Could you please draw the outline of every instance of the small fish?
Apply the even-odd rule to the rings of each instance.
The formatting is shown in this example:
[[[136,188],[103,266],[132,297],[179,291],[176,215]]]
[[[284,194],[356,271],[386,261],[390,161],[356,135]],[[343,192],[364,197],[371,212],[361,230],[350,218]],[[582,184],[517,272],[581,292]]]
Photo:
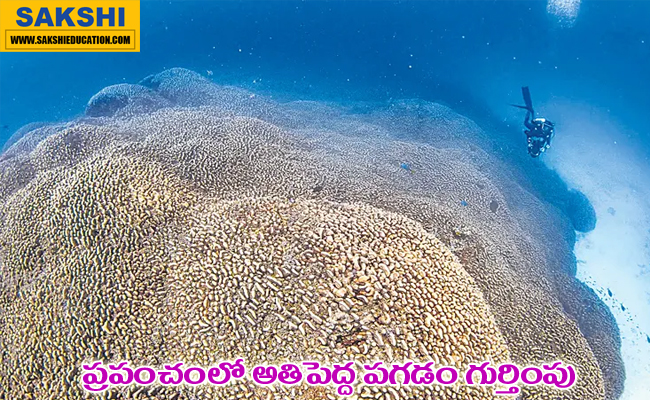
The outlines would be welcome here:
[[[646,335],[647,342],[650,343],[650,336],[648,335]]]
[[[408,163],[402,162],[400,165],[401,168],[411,173],[414,173],[414,171],[413,171]]]
[[[466,206],[469,204],[464,200],[463,199],[460,203],[461,205],[465,207]]]
[[[626,308],[622,303],[621,306],[622,311],[626,311]]]
[[[4,125],[3,124],[2,129],[7,129],[10,127],[8,125]]]
[[[207,74],[208,76],[212,76],[213,75],[213,71],[211,70],[207,70]]]
[[[612,293],[610,289],[608,287],[607,292],[610,297],[612,297]]]

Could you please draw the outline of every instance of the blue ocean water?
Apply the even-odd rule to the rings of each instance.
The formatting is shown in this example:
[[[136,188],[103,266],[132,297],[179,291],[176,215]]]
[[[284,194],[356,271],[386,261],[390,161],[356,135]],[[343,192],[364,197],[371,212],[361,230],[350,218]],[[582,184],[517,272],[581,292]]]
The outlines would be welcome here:
[[[212,70],[216,81],[247,84],[259,88],[318,98],[365,98],[412,97],[445,101],[480,117],[490,110],[500,117],[508,111],[505,104],[519,100],[519,86],[530,84],[537,103],[563,95],[608,110],[612,116],[641,131],[648,131],[648,118],[643,111],[648,109],[650,83],[645,74],[650,64],[647,21],[650,5],[641,1],[586,1],[581,4],[579,17],[572,29],[560,29],[546,13],[546,1],[400,1],[260,1],[178,2],[146,1],[141,4],[142,48],[139,54],[115,53],[4,53],[0,56],[1,104],[0,124],[11,130],[37,119],[63,119],[80,112],[88,98],[107,85],[119,82],[134,82],[155,71],[179,65],[197,71]]]
[[[650,1],[565,1],[579,6],[577,17],[569,24],[548,11],[547,1],[262,1],[177,2],[143,1],[141,5],[141,53],[1,53],[0,63],[0,142],[7,140],[16,129],[29,122],[66,120],[82,114],[89,98],[103,88],[115,83],[136,83],[145,76],[176,66],[198,71],[218,83],[234,84],[280,99],[309,99],[342,102],[413,98],[441,102],[482,125],[493,127],[504,136],[493,140],[504,145],[504,158],[518,145],[525,156],[525,138],[521,132],[522,112],[508,105],[521,102],[520,86],[530,86],[537,111],[558,123],[554,145],[541,161],[518,156],[517,165],[545,200],[564,208],[566,188],[581,190],[590,201],[598,221],[594,230],[589,221],[577,236],[578,276],[601,294],[619,321],[628,376],[624,399],[638,399],[649,384],[640,381],[650,373],[650,345],[643,336],[650,330],[649,222],[650,110]]]

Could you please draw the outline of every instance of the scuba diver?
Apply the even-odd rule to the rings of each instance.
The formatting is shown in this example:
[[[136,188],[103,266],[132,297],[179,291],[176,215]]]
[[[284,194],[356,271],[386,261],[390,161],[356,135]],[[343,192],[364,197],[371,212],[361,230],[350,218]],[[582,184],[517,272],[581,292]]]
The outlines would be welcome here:
[[[528,110],[527,111],[524,124],[527,129],[523,131],[527,136],[527,149],[530,156],[534,158],[538,157],[550,147],[550,143],[555,134],[553,123],[544,118],[536,118],[532,103],[530,92],[528,87],[522,87],[522,92],[525,104],[525,106],[513,105],[512,106]]]

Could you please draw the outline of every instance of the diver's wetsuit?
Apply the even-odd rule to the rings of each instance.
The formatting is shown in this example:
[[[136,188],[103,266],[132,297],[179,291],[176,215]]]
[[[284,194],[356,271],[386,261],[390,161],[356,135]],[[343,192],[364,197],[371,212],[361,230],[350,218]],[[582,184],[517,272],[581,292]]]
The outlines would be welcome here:
[[[531,116],[535,113],[528,109],[524,123],[527,129],[523,132],[527,135],[527,140],[528,144],[527,149],[530,156],[536,158],[550,147],[550,142],[554,135],[554,124],[551,122],[543,118],[535,118],[531,120]]]

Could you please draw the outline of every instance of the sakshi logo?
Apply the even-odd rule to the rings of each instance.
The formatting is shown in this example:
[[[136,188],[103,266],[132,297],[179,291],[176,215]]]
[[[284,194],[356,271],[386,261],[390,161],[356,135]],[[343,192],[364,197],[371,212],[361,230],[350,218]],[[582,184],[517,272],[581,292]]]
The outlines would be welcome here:
[[[49,27],[55,26],[59,27],[63,26],[64,21],[69,27],[76,27],[75,22],[70,15],[76,9],[73,7],[69,7],[64,10],[62,7],[56,7],[56,12],[54,20],[49,9],[44,7],[39,10],[35,21],[32,15],[32,10],[27,7],[22,7],[17,10],[18,17],[22,19],[16,22],[20,27],[30,27],[28,26],[40,27],[44,24]],[[96,14],[96,26],[100,27],[104,26],[104,21],[108,20],[108,26],[116,26],[116,13],[114,7],[109,7],[106,13],[102,7],[98,7]],[[95,22],[95,18],[93,15],[94,10],[88,7],[80,7],[76,13],[80,19],[76,20],[78,26],[85,27],[93,26]],[[125,13],[124,7],[119,7],[117,13],[118,26],[124,27]]]
[[[125,0],[83,1],[79,0],[63,1],[51,0],[39,1],[0,0],[0,51],[32,51],[93,52],[103,51],[112,52],[139,52],[140,24],[140,0]]]

